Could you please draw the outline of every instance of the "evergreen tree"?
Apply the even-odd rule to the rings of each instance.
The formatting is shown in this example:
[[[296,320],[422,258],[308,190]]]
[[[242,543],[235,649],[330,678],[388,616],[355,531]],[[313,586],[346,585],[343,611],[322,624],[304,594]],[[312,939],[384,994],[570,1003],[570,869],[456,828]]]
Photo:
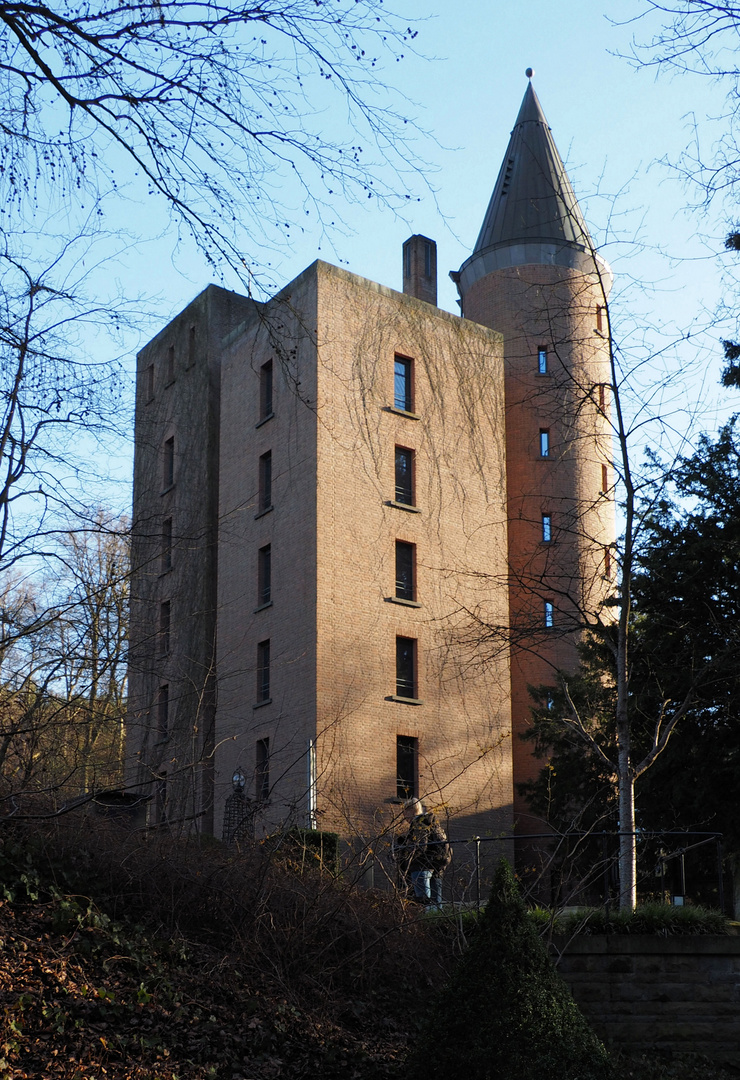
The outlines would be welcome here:
[[[612,1075],[608,1054],[591,1030],[554,967],[534,926],[529,921],[509,864],[502,859],[475,938],[434,1007],[419,1042],[414,1059],[415,1075],[426,1080],[463,1076],[468,1080],[601,1080]]]
[[[636,790],[637,818],[640,828],[714,830],[722,832],[736,872],[736,910],[740,910],[740,792],[736,780],[740,756],[740,505],[740,431],[735,418],[714,439],[702,438],[696,453],[682,462],[673,477],[674,495],[656,503],[648,516],[637,567],[632,581],[630,706],[636,749],[649,744],[654,718],[669,715],[675,703],[690,699],[690,705],[662,754],[639,780]],[[534,810],[558,829],[616,826],[614,777],[578,734],[560,719],[574,707],[589,722],[609,757],[615,736],[613,714],[613,665],[610,651],[594,639],[587,639],[581,649],[581,671],[565,685],[538,689],[532,734],[538,752],[548,761],[537,780],[522,787]]]

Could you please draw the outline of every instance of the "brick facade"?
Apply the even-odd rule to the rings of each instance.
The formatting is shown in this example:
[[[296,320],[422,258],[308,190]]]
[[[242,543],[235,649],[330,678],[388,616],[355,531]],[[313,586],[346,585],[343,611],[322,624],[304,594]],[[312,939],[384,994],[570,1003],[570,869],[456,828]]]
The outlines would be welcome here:
[[[505,344],[506,423],[510,593],[510,616],[512,632],[512,708],[514,769],[517,780],[532,779],[542,766],[519,736],[529,727],[532,704],[529,687],[551,684],[557,671],[574,671],[578,661],[576,648],[579,627],[613,617],[602,604],[613,588],[612,550],[616,533],[613,490],[610,401],[611,376],[607,335],[597,328],[607,286],[597,274],[586,275],[572,268],[530,264],[500,269],[480,279],[464,296],[465,317],[501,330]],[[541,822],[531,820],[525,799],[514,793],[520,831],[542,832]],[[544,626],[544,603],[553,603],[552,627]],[[548,432],[547,456],[542,455],[539,440],[541,431]],[[543,515],[549,516],[550,540],[543,542]]]
[[[138,356],[128,776],[151,793],[150,822],[220,834],[235,772],[242,774],[250,828],[265,833],[290,824],[320,826],[364,842],[392,826],[402,794],[418,794],[439,811],[456,837],[509,835],[516,806],[518,831],[541,832],[514,792],[539,766],[519,736],[530,723],[529,686],[551,682],[557,671],[575,668],[579,626],[603,616],[615,529],[610,470],[609,355],[604,313],[610,273],[595,253],[532,87],[528,88],[475,252],[452,277],[459,283],[464,319],[436,308],[436,244],[422,235],[404,244],[403,294],[317,261],[265,305],[211,286],[194,301]]]
[[[258,828],[272,829],[288,821],[307,824],[314,799],[316,824],[365,837],[385,828],[397,813],[397,736],[418,739],[418,793],[466,833],[507,831],[511,821],[512,786],[508,660],[504,649],[481,668],[454,633],[462,612],[485,603],[489,616],[504,629],[508,618],[503,372],[501,335],[319,261],[265,307],[231,304],[232,326],[222,323],[216,404],[207,405],[204,371],[188,396],[161,418],[157,438],[144,428],[137,446],[137,648],[151,663],[132,667],[132,696],[144,739],[132,721],[129,740],[141,783],[154,780],[168,766],[168,819],[188,818],[189,792],[212,785],[213,814],[202,821],[217,833],[235,767],[247,777],[246,795],[257,799],[257,742],[269,746],[270,798],[259,807]],[[160,494],[156,482],[158,445],[183,426],[209,443],[192,459],[186,489],[180,458],[173,492]],[[158,525],[148,538],[142,523],[160,518],[176,490],[189,554],[164,575],[158,561]],[[168,740],[156,755],[157,693],[164,677],[175,683],[173,664],[182,672]],[[410,699],[396,693],[396,641],[398,637],[416,641],[417,685]],[[151,362],[166,367],[170,340],[204,302],[201,296],[139,358],[142,383]],[[396,597],[396,541],[413,546],[415,560],[414,600]],[[413,506],[397,501],[395,489],[395,447],[414,452]],[[394,359],[398,355],[411,362],[413,411],[394,406]],[[159,604],[165,593],[173,595],[168,655],[157,658]],[[270,545],[270,603],[258,597],[258,553]],[[260,701],[258,650],[270,641],[269,693]],[[271,505],[260,506],[260,460],[271,455]],[[266,364],[272,366],[272,410],[261,417],[260,379]],[[315,769],[311,778],[309,746],[315,746]],[[184,772],[186,745],[193,757]],[[216,638],[216,658],[207,649]]]

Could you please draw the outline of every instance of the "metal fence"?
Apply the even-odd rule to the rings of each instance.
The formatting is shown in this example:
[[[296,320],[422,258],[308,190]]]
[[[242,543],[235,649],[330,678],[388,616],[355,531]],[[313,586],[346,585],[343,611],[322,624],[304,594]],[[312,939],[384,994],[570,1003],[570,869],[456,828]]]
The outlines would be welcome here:
[[[637,874],[638,902],[654,901],[673,904],[699,903],[725,911],[722,833],[677,830],[655,831],[639,830],[633,833],[598,831],[527,834],[449,839],[454,859],[443,875],[444,902],[479,908],[486,903],[489,886],[500,858],[505,855],[515,867],[527,899],[553,909],[603,906],[607,911],[618,904],[619,892],[618,856],[620,838],[626,835],[634,836],[637,843]],[[399,874],[399,888],[409,887],[404,875]]]

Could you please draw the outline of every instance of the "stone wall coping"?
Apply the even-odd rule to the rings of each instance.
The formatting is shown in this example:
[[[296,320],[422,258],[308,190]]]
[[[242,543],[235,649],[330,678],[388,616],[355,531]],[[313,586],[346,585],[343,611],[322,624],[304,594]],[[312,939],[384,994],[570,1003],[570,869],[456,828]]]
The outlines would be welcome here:
[[[699,955],[740,956],[740,937],[732,935],[681,935],[671,936],[649,935],[580,935],[569,938],[554,935],[551,946],[558,953],[566,956],[583,955],[667,955],[674,954],[690,956]]]

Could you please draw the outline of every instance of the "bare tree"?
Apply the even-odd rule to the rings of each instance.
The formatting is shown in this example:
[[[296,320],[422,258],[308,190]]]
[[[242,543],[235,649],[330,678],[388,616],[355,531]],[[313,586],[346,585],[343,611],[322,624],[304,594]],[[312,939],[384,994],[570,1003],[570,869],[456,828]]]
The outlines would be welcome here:
[[[61,584],[68,582],[69,590],[54,629],[62,667],[62,690],[69,728],[76,731],[76,755],[80,763],[80,786],[85,793],[101,782],[100,772],[105,781],[119,780],[124,748],[123,728],[126,706],[126,664],[128,619],[129,541],[128,521],[98,510],[90,526],[68,533],[61,541],[66,573]]]
[[[58,542],[73,520],[89,521],[87,502],[95,497],[94,485],[102,479],[102,460],[109,437],[117,435],[127,410],[127,397],[121,366],[116,359],[90,359],[87,336],[103,327],[115,335],[125,324],[133,305],[104,296],[92,301],[88,293],[96,237],[86,232],[60,242],[50,258],[12,250],[10,239],[0,253],[0,557],[0,574],[14,569],[22,574],[25,563],[38,569],[40,560],[59,555]]]
[[[274,0],[246,5],[228,0],[216,3],[144,2],[122,6],[107,2],[92,8],[82,5],[57,10],[41,4],[0,4],[0,66],[5,107],[0,139],[0,171],[9,220],[43,189],[69,199],[78,187],[98,194],[109,189],[112,168],[118,193],[125,178],[137,200],[156,198],[191,232],[213,263],[226,259],[249,284],[259,261],[244,243],[280,244],[297,225],[293,195],[280,195],[288,176],[299,185],[300,217],[321,218],[324,205],[340,198],[374,198],[397,207],[409,200],[408,122],[378,75],[382,60],[400,60],[417,34],[381,0]],[[336,142],[326,135],[326,112],[339,105],[345,120],[344,134]],[[384,180],[384,164],[405,175],[403,182]]]
[[[61,539],[62,562],[57,563],[56,577],[39,580],[32,591],[24,582],[7,578],[1,598],[2,638],[0,645],[0,788],[4,804],[3,815],[21,812],[24,798],[41,799],[46,811],[62,800],[119,782],[122,768],[128,585],[128,522],[98,510],[91,525],[85,530],[76,529]]]

